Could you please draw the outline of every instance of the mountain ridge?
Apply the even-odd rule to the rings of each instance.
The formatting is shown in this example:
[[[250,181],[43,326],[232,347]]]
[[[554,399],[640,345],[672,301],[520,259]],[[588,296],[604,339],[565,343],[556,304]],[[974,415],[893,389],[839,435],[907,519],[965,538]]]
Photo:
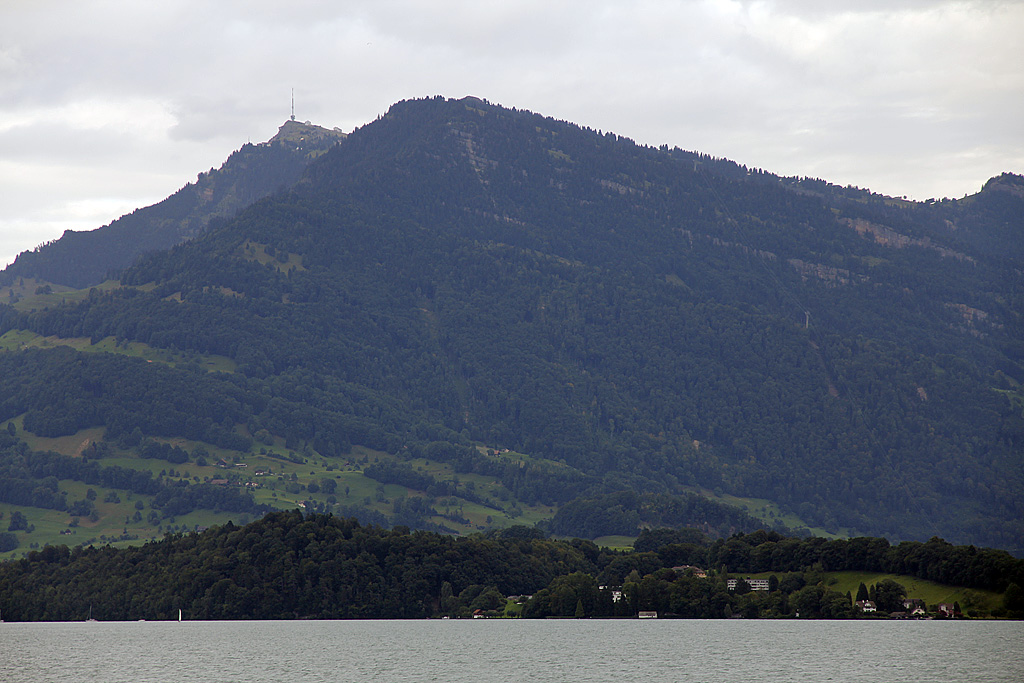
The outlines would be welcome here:
[[[77,288],[98,284],[112,272],[128,266],[139,256],[149,251],[166,249],[205,232],[211,221],[229,218],[250,204],[297,181],[306,164],[345,137],[344,132],[287,120],[270,140],[256,144],[248,143],[229,155],[220,168],[198,173],[197,181],[189,183],[162,201],[136,210],[102,227],[87,231],[67,231],[59,238],[22,253],[0,274],[0,282],[26,277]]]

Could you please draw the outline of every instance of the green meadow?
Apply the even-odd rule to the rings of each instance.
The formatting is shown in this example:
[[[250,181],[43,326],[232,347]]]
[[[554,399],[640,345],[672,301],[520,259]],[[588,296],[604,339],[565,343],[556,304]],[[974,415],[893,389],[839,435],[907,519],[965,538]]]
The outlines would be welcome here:
[[[921,599],[930,607],[942,603],[959,603],[965,615],[972,611],[987,612],[1000,607],[1003,595],[992,591],[947,585],[907,575],[872,572],[842,571],[840,572],[813,572],[809,575],[812,580],[819,581],[830,590],[856,597],[860,583],[869,587],[887,579],[897,582],[906,589],[908,598]],[[779,576],[785,572],[739,573],[731,575],[753,578],[769,578],[772,574]]]
[[[236,372],[237,366],[234,360],[223,356],[158,349],[147,344],[139,342],[121,341],[109,336],[94,343],[86,337],[65,338],[50,336],[43,336],[23,330],[11,330],[0,337],[0,351],[15,351],[30,348],[52,348],[64,346],[86,353],[109,353],[144,359],[149,362],[163,363],[171,366],[195,364],[210,372]]]
[[[358,446],[344,456],[328,458],[308,449],[287,449],[282,438],[273,436],[270,443],[255,442],[250,452],[231,451],[205,442],[178,438],[153,440],[177,446],[192,454],[199,446],[207,452],[200,464],[193,458],[182,464],[140,457],[135,451],[113,447],[101,464],[146,471],[168,483],[184,480],[194,484],[225,481],[228,486],[247,486],[256,502],[280,509],[359,507],[390,517],[401,498],[424,497],[426,493],[395,484],[383,484],[363,475],[364,467],[384,461],[398,461],[395,455]],[[166,519],[152,510],[152,497],[66,480],[58,483],[69,503],[91,496],[96,509],[90,517],[73,517],[64,511],[0,504],[0,528],[5,529],[11,512],[19,509],[26,517],[31,531],[16,531],[20,544],[17,549],[0,554],[0,558],[17,557],[47,544],[135,544],[162,537],[165,533],[191,530],[232,521],[238,525],[251,521],[251,515],[202,510]],[[458,481],[461,488],[472,490],[479,502],[453,495],[429,501],[437,513],[427,520],[461,534],[520,524],[532,525],[555,514],[555,507],[522,505],[493,477],[455,472],[451,465],[422,458],[407,462],[411,467],[440,481]],[[78,457],[90,443],[104,440],[103,428],[90,428],[63,437],[41,437],[23,430],[22,415],[9,421],[31,449]],[[10,333],[0,339],[4,344],[43,343],[47,339]],[[337,484],[332,494],[323,490],[323,481],[329,479]],[[236,430],[248,436],[245,426],[239,425]]]

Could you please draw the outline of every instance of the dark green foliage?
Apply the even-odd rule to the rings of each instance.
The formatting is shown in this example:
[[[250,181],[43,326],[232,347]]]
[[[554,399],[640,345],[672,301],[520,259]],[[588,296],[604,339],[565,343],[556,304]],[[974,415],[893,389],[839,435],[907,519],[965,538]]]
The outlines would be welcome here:
[[[656,551],[668,545],[679,544],[707,545],[710,541],[706,535],[697,529],[689,528],[676,528],[663,527],[659,528],[643,528],[633,545],[635,551],[640,552]]]
[[[789,603],[796,613],[805,618],[849,618],[854,615],[851,603],[844,595],[820,585],[815,585],[802,588],[790,596]]]
[[[0,395],[8,397],[0,406],[0,412],[10,416],[25,412],[24,429],[45,436],[64,436],[90,426],[106,425],[108,438],[115,439],[138,428],[140,434],[155,436],[180,436],[212,442],[225,448],[248,450],[252,440],[234,433],[233,424],[244,421],[251,411],[265,402],[244,390],[244,384],[223,377],[185,372],[135,359],[108,354],[78,354],[66,347],[47,351],[30,350],[20,354],[0,354]],[[169,455],[159,444],[147,444],[154,458]]]
[[[425,491],[438,483],[432,476],[414,471],[411,467],[403,463],[383,462],[367,466],[363,471],[366,476],[379,482],[396,484],[410,488]]]
[[[1020,618],[1024,617],[1024,590],[1016,583],[1010,583],[1004,594],[1003,605],[1005,609],[1012,618]]]
[[[76,619],[88,603],[108,619],[170,619],[181,608],[188,619],[271,618],[422,618],[436,613],[443,583],[447,582],[458,593],[472,586],[492,586],[480,600],[480,608],[492,609],[505,594],[532,592],[551,582],[561,570],[593,570],[593,564],[569,544],[544,541],[498,541],[481,537],[457,538],[398,529],[391,531],[361,526],[353,520],[280,511],[242,528],[226,525],[199,535],[172,535],[159,542],[125,550],[48,548],[30,553],[28,559],[0,564],[0,602],[5,618],[13,620]],[[42,585],[62,585],[61,598],[43,596]]]
[[[0,532],[0,552],[6,552],[17,549],[20,544],[17,535],[8,531],[9,532]]]
[[[168,444],[146,440],[140,445],[139,449],[140,457],[154,459],[162,459],[175,464],[181,464],[188,461],[188,453],[182,448]]]
[[[546,528],[556,535],[595,538],[606,535],[640,535],[638,550],[654,549],[653,545],[662,541],[669,534],[679,542],[706,540],[698,529],[660,532],[661,536],[653,539],[647,529],[640,530],[640,525],[659,528],[699,525],[718,536],[728,535],[737,531],[752,531],[762,527],[764,522],[754,519],[734,507],[715,502],[695,494],[676,496],[664,494],[636,494],[632,490],[590,498],[578,498],[561,507]]]
[[[88,517],[94,512],[95,506],[91,501],[83,499],[81,500],[75,501],[68,505],[67,510],[68,514],[73,517]]]
[[[256,505],[248,492],[238,488],[206,484],[185,485],[187,486],[175,485],[165,487],[154,498],[152,507],[160,511],[164,518],[180,516],[199,509],[241,513],[252,513],[261,514],[268,511],[270,507]]]
[[[11,514],[8,526],[8,531],[18,531],[27,529],[28,525],[25,515],[20,511],[15,510]]]
[[[502,529],[496,529],[488,532],[489,535],[503,539],[532,540],[541,540],[546,537],[543,531],[535,527],[531,527],[523,525],[515,525]]]
[[[878,609],[883,612],[904,611],[903,601],[907,595],[906,588],[897,582],[890,579],[884,579],[873,587],[873,597]]]

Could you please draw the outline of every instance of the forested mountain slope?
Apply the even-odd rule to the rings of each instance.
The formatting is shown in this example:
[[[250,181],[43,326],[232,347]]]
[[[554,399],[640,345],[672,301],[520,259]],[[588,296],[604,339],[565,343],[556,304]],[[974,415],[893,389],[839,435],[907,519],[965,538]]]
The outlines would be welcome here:
[[[541,457],[556,467],[501,469],[506,489],[523,500],[602,506],[615,493],[680,494],[699,488],[771,500],[828,529],[901,538],[944,536],[956,542],[1024,549],[1021,284],[1022,178],[1004,175],[965,200],[916,204],[804,179],[789,179],[678,149],[640,147],[626,139],[476,99],[403,101],[309,165],[300,181],[183,245],[148,256],[122,274],[121,288],[45,309],[0,308],[0,333],[15,329],[60,338],[107,338],[234,360],[238,373],[203,376],[216,385],[195,408],[153,416],[121,374],[148,377],[146,364],[112,364],[107,374],[84,376],[74,355],[32,350],[31,364],[12,358],[0,421],[22,415],[25,430],[55,435],[103,425],[110,440],[135,429],[150,437],[270,433],[325,457],[339,457],[357,443],[409,459],[429,452],[466,473],[491,468],[468,447],[477,444]],[[621,503],[600,533],[625,533],[643,521],[637,510]],[[197,368],[177,367],[151,374],[155,388]],[[48,367],[45,390],[19,369]]]
[[[58,239],[21,254],[0,276],[0,284],[8,284],[16,277],[26,277],[79,288],[98,284],[113,270],[119,270],[129,265],[144,252],[166,249],[203,232],[214,218],[231,218],[241,209],[259,199],[296,182],[309,162],[345,137],[343,133],[288,120],[270,141],[254,145],[248,143],[231,155],[220,168],[201,173],[195,183],[190,183],[163,201],[137,210],[95,230],[80,232],[68,230]]]

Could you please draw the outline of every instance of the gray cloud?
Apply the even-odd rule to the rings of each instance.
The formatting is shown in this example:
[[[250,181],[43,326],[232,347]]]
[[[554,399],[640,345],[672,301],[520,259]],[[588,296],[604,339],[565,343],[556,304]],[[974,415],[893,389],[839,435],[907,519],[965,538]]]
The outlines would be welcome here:
[[[974,193],[992,174],[1024,170],[1024,65],[1017,36],[1024,34],[1024,5],[1018,2],[753,0],[540,2],[384,0],[346,3],[170,0],[160,3],[35,1],[0,4],[0,264],[67,228],[92,229],[133,208],[162,198],[248,141],[268,139],[289,113],[289,91],[295,87],[298,118],[347,129],[369,122],[396,100],[427,95],[476,96],[629,136],[642,143],[679,145],[788,175],[808,175],[918,199]]]

